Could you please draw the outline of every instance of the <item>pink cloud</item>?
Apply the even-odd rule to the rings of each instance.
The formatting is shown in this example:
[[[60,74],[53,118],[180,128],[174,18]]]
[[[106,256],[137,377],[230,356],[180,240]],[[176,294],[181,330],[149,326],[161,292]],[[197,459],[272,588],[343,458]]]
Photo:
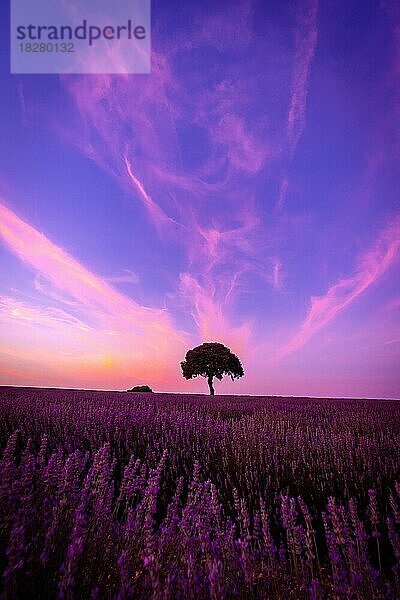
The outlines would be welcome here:
[[[273,286],[274,290],[279,291],[282,289],[282,280],[281,269],[282,265],[280,261],[276,260],[273,264]]]
[[[317,17],[319,0],[308,0],[307,3],[300,3],[296,18],[293,64],[293,68],[286,128],[287,146],[287,159],[286,170],[293,158],[298,144],[305,129],[306,123],[306,109],[310,74],[318,37],[318,30]],[[285,206],[289,187],[287,171],[280,179],[279,188],[279,195],[276,205],[277,211],[282,211]]]
[[[43,325],[47,327],[54,327],[58,329],[67,328],[79,329],[83,331],[89,331],[90,327],[81,320],[61,309],[53,307],[36,307],[7,296],[0,296],[0,320],[4,322],[7,321],[15,324],[18,321],[23,322],[25,324]]]
[[[398,337],[389,340],[385,342],[385,345],[400,344],[400,337]]]
[[[192,317],[198,329],[201,341],[222,341],[230,346],[236,351],[242,354],[247,354],[249,342],[251,334],[251,323],[245,323],[238,326],[231,324],[227,317],[224,302],[217,299],[215,287],[214,289],[211,284],[206,285],[202,284],[194,277],[188,273],[182,273],[180,279],[180,294],[189,304]]]
[[[235,169],[251,173],[257,173],[262,167],[267,154],[267,145],[261,139],[257,139],[255,133],[251,131],[249,126],[242,118],[235,114],[229,113],[223,115],[221,118],[209,131],[215,142],[226,147],[227,156],[231,164]]]
[[[107,280],[111,283],[125,283],[134,284],[134,285],[138,284],[140,279],[137,273],[134,272],[128,269],[125,269],[123,273],[119,275],[115,275],[111,277],[108,277]]]
[[[20,218],[3,204],[0,204],[0,234],[7,246],[22,260],[30,265],[58,288],[86,305],[101,308],[105,311],[102,315],[111,314],[117,312],[127,314],[132,321],[138,323],[143,319],[150,322],[153,317],[157,315],[164,321],[163,312],[142,307],[113,289],[109,284],[93,274],[65,251],[57,246],[42,234]]]
[[[173,243],[181,248],[188,263],[186,270],[196,278],[203,272],[215,278],[219,296],[233,298],[242,274],[249,268],[254,270],[259,268],[254,260],[256,241],[254,237],[255,225],[242,215],[244,197],[247,211],[252,213],[253,191],[247,182],[265,166],[274,150],[265,133],[265,118],[253,118],[251,85],[258,85],[258,75],[248,75],[243,79],[228,73],[211,88],[195,79],[200,75],[194,74],[183,82],[175,67],[176,50],[185,46],[185,39],[172,45],[167,43],[153,53],[152,77],[123,77],[63,78],[62,82],[72,101],[75,112],[76,128],[64,134],[83,152],[120,183],[136,202],[140,202],[149,215],[154,226],[164,236],[174,234]],[[238,47],[237,31],[246,31],[246,41],[251,42],[253,10],[252,2],[245,2],[226,10],[217,9],[207,18],[199,11],[194,34],[187,42],[191,47],[221,44],[221,52]],[[198,164],[190,169],[183,168],[180,129],[189,126],[201,129],[207,149]],[[207,210],[203,207],[215,197],[216,207],[229,207],[227,225],[220,220],[207,219]],[[238,174],[246,178],[238,183]],[[198,92],[193,93],[192,82]],[[206,72],[199,77],[208,78]],[[245,42],[242,35],[240,45]]]
[[[62,82],[73,104],[75,129],[64,133],[77,147],[128,190],[135,203],[141,203],[156,229],[165,236],[174,233],[174,244],[180,247],[187,263],[185,270],[196,280],[206,277],[205,286],[214,286],[218,297],[216,303],[227,297],[232,303],[239,292],[243,274],[252,270],[277,288],[281,285],[278,271],[271,275],[271,257],[256,258],[259,239],[257,212],[253,207],[254,177],[278,157],[280,151],[268,132],[264,102],[255,108],[253,90],[263,90],[269,77],[259,72],[259,56],[249,56],[253,69],[246,65],[225,73],[209,86],[209,73],[177,70],[176,57],[183,48],[191,49],[210,44],[222,52],[241,50],[254,39],[253,2],[241,2],[222,11],[218,6],[206,17],[199,9],[190,36],[183,33],[174,43],[164,42],[154,51],[151,77],[64,77]],[[192,126],[204,141],[195,166],[184,166],[181,130]],[[294,85],[298,95],[302,41],[297,41],[294,74]],[[220,212],[228,218],[213,219],[211,215]],[[300,24],[306,37],[308,22]],[[209,211],[210,201],[215,200],[215,210]]]
[[[65,303],[69,310],[45,306],[34,306],[4,297],[0,306],[0,317],[10,325],[3,333],[3,339],[7,339],[11,347],[17,343],[33,352],[35,347],[41,356],[43,348],[47,348],[47,362],[57,361],[63,350],[70,348],[70,352],[75,359],[64,359],[72,370],[72,362],[76,368],[76,356],[86,360],[80,365],[77,380],[87,371],[92,373],[110,360],[115,362],[114,371],[121,375],[125,367],[125,377],[139,377],[154,367],[153,379],[167,378],[170,361],[176,364],[188,343],[188,338],[176,331],[166,310],[146,307],[123,295],[100,277],[94,274],[5,206],[0,203],[0,237],[8,248],[47,282],[51,289],[58,291],[58,300]],[[26,324],[31,327],[31,339],[27,345]]]
[[[341,280],[329,288],[325,295],[311,298],[311,307],[305,320],[289,342],[279,349],[277,353],[279,359],[302,348],[314,335],[328,325],[336,316],[353,302],[371,286],[377,282],[384,274],[398,259],[400,244],[400,217],[397,217],[381,234],[376,241],[374,246],[361,257],[357,272],[352,276]]]
[[[140,200],[153,219],[156,226],[165,225],[169,220],[166,208],[154,200],[154,192],[149,187],[149,171],[148,164],[167,164],[170,168],[177,155],[174,118],[178,113],[177,103],[171,101],[167,92],[171,92],[176,85],[167,58],[153,51],[151,77],[138,75],[134,77],[100,75],[93,77],[62,77],[61,81],[73,104],[74,111],[70,118],[73,126],[66,130],[59,130],[61,135],[97,164],[131,193],[132,198]],[[159,116],[154,120],[154,114]]]
[[[132,170],[132,166],[127,156],[123,157],[125,163],[127,172],[130,179],[139,193],[140,196],[143,201],[146,208],[150,214],[152,218],[154,224],[159,228],[169,224],[174,223],[174,220],[167,216],[164,212],[153,200],[149,194],[145,190],[143,185],[135,175]]]
[[[279,198],[277,204],[277,208],[280,212],[283,209],[286,203],[286,199],[289,185],[288,178],[285,174],[280,181],[279,192]]]
[[[250,176],[262,168],[268,154],[268,144],[263,140],[260,132],[250,128],[245,118],[238,114],[244,95],[234,86],[222,85],[211,93],[206,89],[195,101],[190,111],[186,110],[187,93],[174,75],[169,55],[157,55],[150,85],[145,79],[139,87],[132,79],[93,78],[94,82],[64,81],[85,126],[79,129],[79,145],[83,128],[86,140],[85,146],[88,155],[109,172],[141,202],[159,232],[177,234],[173,242],[181,246],[188,262],[186,270],[196,282],[201,274],[207,278],[206,285],[216,287],[218,298],[210,295],[207,300],[208,313],[218,314],[218,302],[225,298],[233,299],[243,274],[247,269],[256,269],[254,260],[256,240],[254,234],[258,221],[252,208],[252,195],[249,189],[245,189],[246,209],[242,206],[243,193],[232,184],[236,170]],[[177,120],[192,121],[206,129],[210,145],[209,158],[194,171],[182,174],[178,167],[181,161],[181,153],[177,137]],[[202,202],[222,191],[224,205],[233,206],[235,226],[226,226],[222,219],[206,222]],[[223,166],[226,161],[229,165],[215,176],[216,165]],[[224,111],[229,98],[230,112]],[[192,202],[187,201],[186,193],[191,194]],[[108,157],[103,156],[103,148],[107,148]],[[212,103],[211,113],[206,103]]]
[[[192,240],[190,251],[192,255],[192,261],[196,258],[201,261],[203,259],[207,265],[207,268],[202,261],[202,270],[210,271],[215,265],[227,262],[235,256],[238,263],[250,260],[254,252],[257,231],[260,221],[256,214],[248,207],[236,215],[238,223],[236,227],[225,227],[223,223],[218,223],[215,217],[213,224],[209,226],[200,226],[195,220],[192,224],[192,229],[198,234]]]

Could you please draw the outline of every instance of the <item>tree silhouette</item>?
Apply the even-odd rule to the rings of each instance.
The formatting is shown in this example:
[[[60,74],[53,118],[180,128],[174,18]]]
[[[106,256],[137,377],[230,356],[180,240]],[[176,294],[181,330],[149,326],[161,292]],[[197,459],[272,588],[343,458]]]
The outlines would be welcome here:
[[[242,365],[240,361],[236,355],[232,353],[230,349],[220,343],[214,342],[209,343],[204,343],[190,350],[186,354],[185,359],[181,364],[182,372],[184,378],[189,379],[199,376],[207,378],[210,391],[210,395],[214,395],[213,378],[215,377],[221,381],[224,375],[229,375],[233,381],[236,378],[242,377],[244,373]]]
[[[151,393],[154,391],[147,385],[140,385],[139,386],[135,386],[131,389],[127,391],[129,392],[147,392]]]

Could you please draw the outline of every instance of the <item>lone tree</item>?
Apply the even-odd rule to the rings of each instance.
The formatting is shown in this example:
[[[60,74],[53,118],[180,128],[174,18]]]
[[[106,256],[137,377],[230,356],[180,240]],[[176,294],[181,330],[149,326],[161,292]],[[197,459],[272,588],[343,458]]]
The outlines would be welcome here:
[[[184,378],[189,379],[199,376],[207,378],[210,391],[210,395],[214,395],[213,378],[215,377],[221,381],[224,375],[229,375],[232,380],[242,377],[244,373],[242,365],[237,356],[231,352],[229,348],[220,343],[213,342],[211,343],[204,343],[190,350],[186,353],[185,360],[181,362],[181,366]]]

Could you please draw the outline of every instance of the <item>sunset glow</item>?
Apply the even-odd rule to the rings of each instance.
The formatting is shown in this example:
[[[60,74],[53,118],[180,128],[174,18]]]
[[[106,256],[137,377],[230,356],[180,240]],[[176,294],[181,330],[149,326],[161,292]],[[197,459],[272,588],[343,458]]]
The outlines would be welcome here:
[[[150,75],[10,75],[7,52],[0,57],[2,76],[0,157],[0,384],[122,389],[145,383],[157,391],[207,393],[204,381],[182,379],[180,363],[188,349],[205,341],[221,341],[240,357],[246,375],[238,381],[217,382],[217,393],[331,396],[400,397],[400,207],[399,203],[400,115],[400,13],[396,2],[267,2],[247,0],[231,2],[180,3],[152,2],[152,71]],[[1,5],[1,18],[8,23],[8,7]]]

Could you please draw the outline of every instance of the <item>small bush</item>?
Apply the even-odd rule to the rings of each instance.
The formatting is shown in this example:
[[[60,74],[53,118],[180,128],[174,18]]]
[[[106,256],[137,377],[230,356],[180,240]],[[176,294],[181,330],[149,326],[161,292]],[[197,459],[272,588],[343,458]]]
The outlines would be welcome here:
[[[149,386],[145,385],[141,385],[139,386],[135,386],[131,389],[127,391],[129,392],[148,392],[152,393],[153,391]]]

